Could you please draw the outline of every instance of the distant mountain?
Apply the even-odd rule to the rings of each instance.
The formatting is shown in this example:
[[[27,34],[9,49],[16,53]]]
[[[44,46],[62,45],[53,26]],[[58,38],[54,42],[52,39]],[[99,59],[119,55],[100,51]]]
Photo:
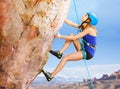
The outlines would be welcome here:
[[[106,74],[102,74],[104,75],[99,79],[97,80],[120,80],[120,70],[119,70],[115,72],[110,75],[110,76]]]
[[[49,82],[47,81],[45,77],[40,77],[36,79],[32,82],[33,85],[42,84],[50,84],[48,85],[55,84],[64,84],[69,83],[69,84],[73,83],[80,82],[81,79],[79,78],[68,78],[60,77],[56,77],[52,80]]]
[[[80,82],[81,79],[77,78],[67,78],[59,77],[53,78],[55,79],[50,82],[47,82],[45,78],[46,77],[41,77],[37,80],[32,83],[33,89],[93,89],[93,87],[96,89],[120,89],[120,70],[119,70],[115,72],[110,75],[104,74],[103,75],[101,78],[97,79],[96,78],[92,79],[92,81],[89,79],[84,79],[83,82]]]

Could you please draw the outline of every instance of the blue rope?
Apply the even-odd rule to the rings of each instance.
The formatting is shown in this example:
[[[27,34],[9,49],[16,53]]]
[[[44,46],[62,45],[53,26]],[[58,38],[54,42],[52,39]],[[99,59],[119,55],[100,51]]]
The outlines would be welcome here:
[[[74,6],[76,14],[78,24],[80,24],[80,22],[78,14],[77,10],[78,11],[77,9],[77,5],[76,0],[73,0],[74,4]]]
[[[85,58],[84,61],[84,62],[88,76],[89,77],[92,88],[92,89],[96,89],[94,87],[93,80],[92,82],[91,77],[88,67],[86,60]],[[76,0],[73,0],[74,4],[75,11],[78,24],[80,24],[78,13],[77,11],[79,11],[77,9],[77,5]],[[80,30],[78,30],[78,33],[82,31]],[[82,44],[84,46],[83,42],[81,41],[80,41]]]
[[[84,59],[84,63],[86,67],[87,73],[90,80],[91,85],[92,89],[95,89],[95,87],[91,78],[91,77],[88,67],[86,60],[87,59]]]

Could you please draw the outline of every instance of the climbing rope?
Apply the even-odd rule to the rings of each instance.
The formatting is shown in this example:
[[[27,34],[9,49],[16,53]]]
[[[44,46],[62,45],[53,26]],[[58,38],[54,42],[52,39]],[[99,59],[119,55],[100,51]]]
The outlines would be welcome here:
[[[90,80],[91,88],[94,89],[95,89],[93,82],[91,78],[91,74],[90,74],[86,60],[86,58],[84,58],[84,62],[88,76]],[[77,10],[78,12],[77,7],[77,5],[76,0],[73,0],[75,12],[76,14],[76,18],[79,25],[80,23],[79,16]],[[83,39],[80,39],[81,45],[84,50],[83,46],[84,47]],[[80,28],[77,33],[77,34],[81,32]]]
[[[76,0],[73,0],[75,12],[76,14],[75,13],[77,20],[78,24],[80,24],[79,15],[77,11],[79,11],[77,9],[77,5]]]

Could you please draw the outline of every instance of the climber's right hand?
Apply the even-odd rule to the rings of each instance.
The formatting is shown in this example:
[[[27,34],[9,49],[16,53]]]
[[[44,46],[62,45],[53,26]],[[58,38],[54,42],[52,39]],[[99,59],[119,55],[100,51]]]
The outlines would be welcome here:
[[[53,36],[56,38],[60,38],[61,34],[60,36],[60,33],[58,33]]]

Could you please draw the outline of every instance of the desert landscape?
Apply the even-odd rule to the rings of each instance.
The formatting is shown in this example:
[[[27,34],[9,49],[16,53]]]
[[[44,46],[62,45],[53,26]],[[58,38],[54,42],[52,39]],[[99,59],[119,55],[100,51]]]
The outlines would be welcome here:
[[[84,79],[83,82],[79,82],[73,83],[75,82],[71,83],[72,82],[68,83],[70,82],[66,83],[53,83],[51,84],[47,83],[45,84],[46,83],[42,84],[44,83],[40,84],[35,85],[37,84],[32,84],[33,89],[116,89],[120,89],[120,70],[117,71],[109,75],[105,74],[103,74],[101,78],[97,79],[98,78],[93,78],[92,80],[88,79]],[[93,82],[90,82],[91,81]],[[94,85],[94,88],[93,87]]]

